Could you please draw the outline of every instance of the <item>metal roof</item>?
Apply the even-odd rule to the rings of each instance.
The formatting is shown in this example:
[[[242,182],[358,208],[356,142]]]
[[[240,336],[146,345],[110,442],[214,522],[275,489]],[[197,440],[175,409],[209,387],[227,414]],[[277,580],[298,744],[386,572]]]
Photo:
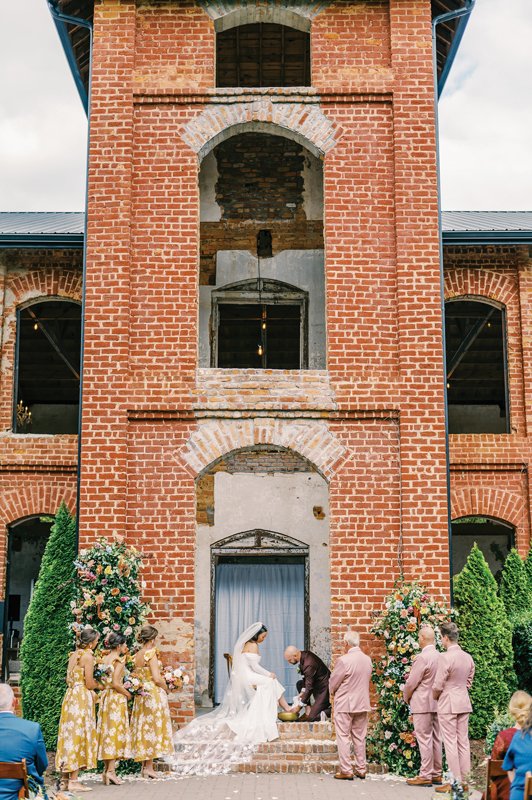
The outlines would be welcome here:
[[[85,216],[84,212],[0,212],[0,247],[53,247],[57,248],[68,247],[79,247],[83,246]]]
[[[532,211],[442,211],[443,244],[532,244]],[[81,247],[83,243],[85,216],[84,212],[0,212],[0,247]]]
[[[443,240],[444,244],[504,244],[532,243],[532,211],[442,211],[442,218]]]

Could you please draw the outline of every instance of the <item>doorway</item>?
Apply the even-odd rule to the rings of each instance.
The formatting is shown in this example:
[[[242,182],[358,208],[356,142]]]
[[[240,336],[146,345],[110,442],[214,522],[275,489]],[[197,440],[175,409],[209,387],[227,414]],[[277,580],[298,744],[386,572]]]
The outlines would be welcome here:
[[[45,548],[53,522],[39,517],[33,517],[20,520],[8,526],[8,544],[6,582],[6,603],[4,619],[2,672],[4,680],[17,681],[20,671],[20,648],[24,631],[24,620],[33,594],[33,590],[38,577]]]
[[[242,631],[254,622],[262,621],[268,629],[268,636],[260,649],[263,667],[275,673],[285,689],[285,695],[289,702],[296,693],[297,670],[283,659],[284,648],[291,643],[304,649],[308,644],[309,619],[308,602],[308,549],[301,543],[276,535],[283,542],[273,542],[271,533],[255,532],[256,546],[239,550],[238,541],[212,550],[212,603],[210,677],[210,693],[215,705],[222,701],[228,681],[228,666],[224,654],[231,654],[236,640]]]

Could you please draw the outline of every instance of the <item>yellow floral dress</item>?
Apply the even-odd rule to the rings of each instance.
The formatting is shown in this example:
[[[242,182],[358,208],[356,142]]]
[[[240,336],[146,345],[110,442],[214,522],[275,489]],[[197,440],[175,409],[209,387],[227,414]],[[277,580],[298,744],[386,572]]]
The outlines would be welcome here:
[[[113,673],[117,662],[121,660],[117,658],[111,665],[111,672],[103,677],[104,688],[100,696],[97,730],[98,740],[98,758],[102,760],[110,760],[131,758],[131,742],[127,698],[112,688]]]
[[[171,722],[166,692],[160,687],[154,684],[149,665],[150,660],[157,655],[156,650],[151,648],[144,655],[145,664],[135,668],[134,673],[143,683],[145,695],[135,695],[133,710],[131,718],[131,734],[133,758],[137,761],[149,760],[172,754],[174,749]]]
[[[79,664],[80,659],[84,655],[84,651],[79,651],[73,666],[67,674],[67,681],[68,687],[62,705],[59,727],[56,757],[56,765],[63,772],[73,772],[79,769],[93,770],[97,765],[97,743],[94,694],[86,687],[84,669]]]

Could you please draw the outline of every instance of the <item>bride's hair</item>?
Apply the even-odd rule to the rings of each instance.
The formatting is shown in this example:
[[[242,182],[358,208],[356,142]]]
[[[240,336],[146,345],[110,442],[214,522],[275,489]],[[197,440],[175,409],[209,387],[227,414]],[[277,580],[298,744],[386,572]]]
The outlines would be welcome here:
[[[247,641],[253,642],[257,642],[260,635],[261,636],[263,633],[267,633],[268,631],[267,627],[264,625],[260,626],[262,627]]]

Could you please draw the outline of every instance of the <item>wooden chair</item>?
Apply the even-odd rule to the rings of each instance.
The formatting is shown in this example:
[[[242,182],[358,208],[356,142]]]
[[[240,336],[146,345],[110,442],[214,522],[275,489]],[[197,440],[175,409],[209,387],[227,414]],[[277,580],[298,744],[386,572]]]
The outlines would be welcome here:
[[[18,796],[20,798],[29,798],[28,775],[27,771],[26,760],[22,759],[20,763],[0,762],[0,780],[2,779],[23,780],[23,785],[19,791]]]
[[[490,796],[490,788],[491,782],[493,778],[499,777],[507,775],[506,771],[502,769],[503,760],[498,760],[489,758],[487,764],[487,773],[486,786],[485,797],[489,800]]]
[[[532,772],[528,771],[526,774],[525,783],[524,800],[532,800]]]
[[[228,653],[224,653],[224,658],[226,659],[227,665],[228,677],[230,678],[231,677],[232,663],[232,655]]]

